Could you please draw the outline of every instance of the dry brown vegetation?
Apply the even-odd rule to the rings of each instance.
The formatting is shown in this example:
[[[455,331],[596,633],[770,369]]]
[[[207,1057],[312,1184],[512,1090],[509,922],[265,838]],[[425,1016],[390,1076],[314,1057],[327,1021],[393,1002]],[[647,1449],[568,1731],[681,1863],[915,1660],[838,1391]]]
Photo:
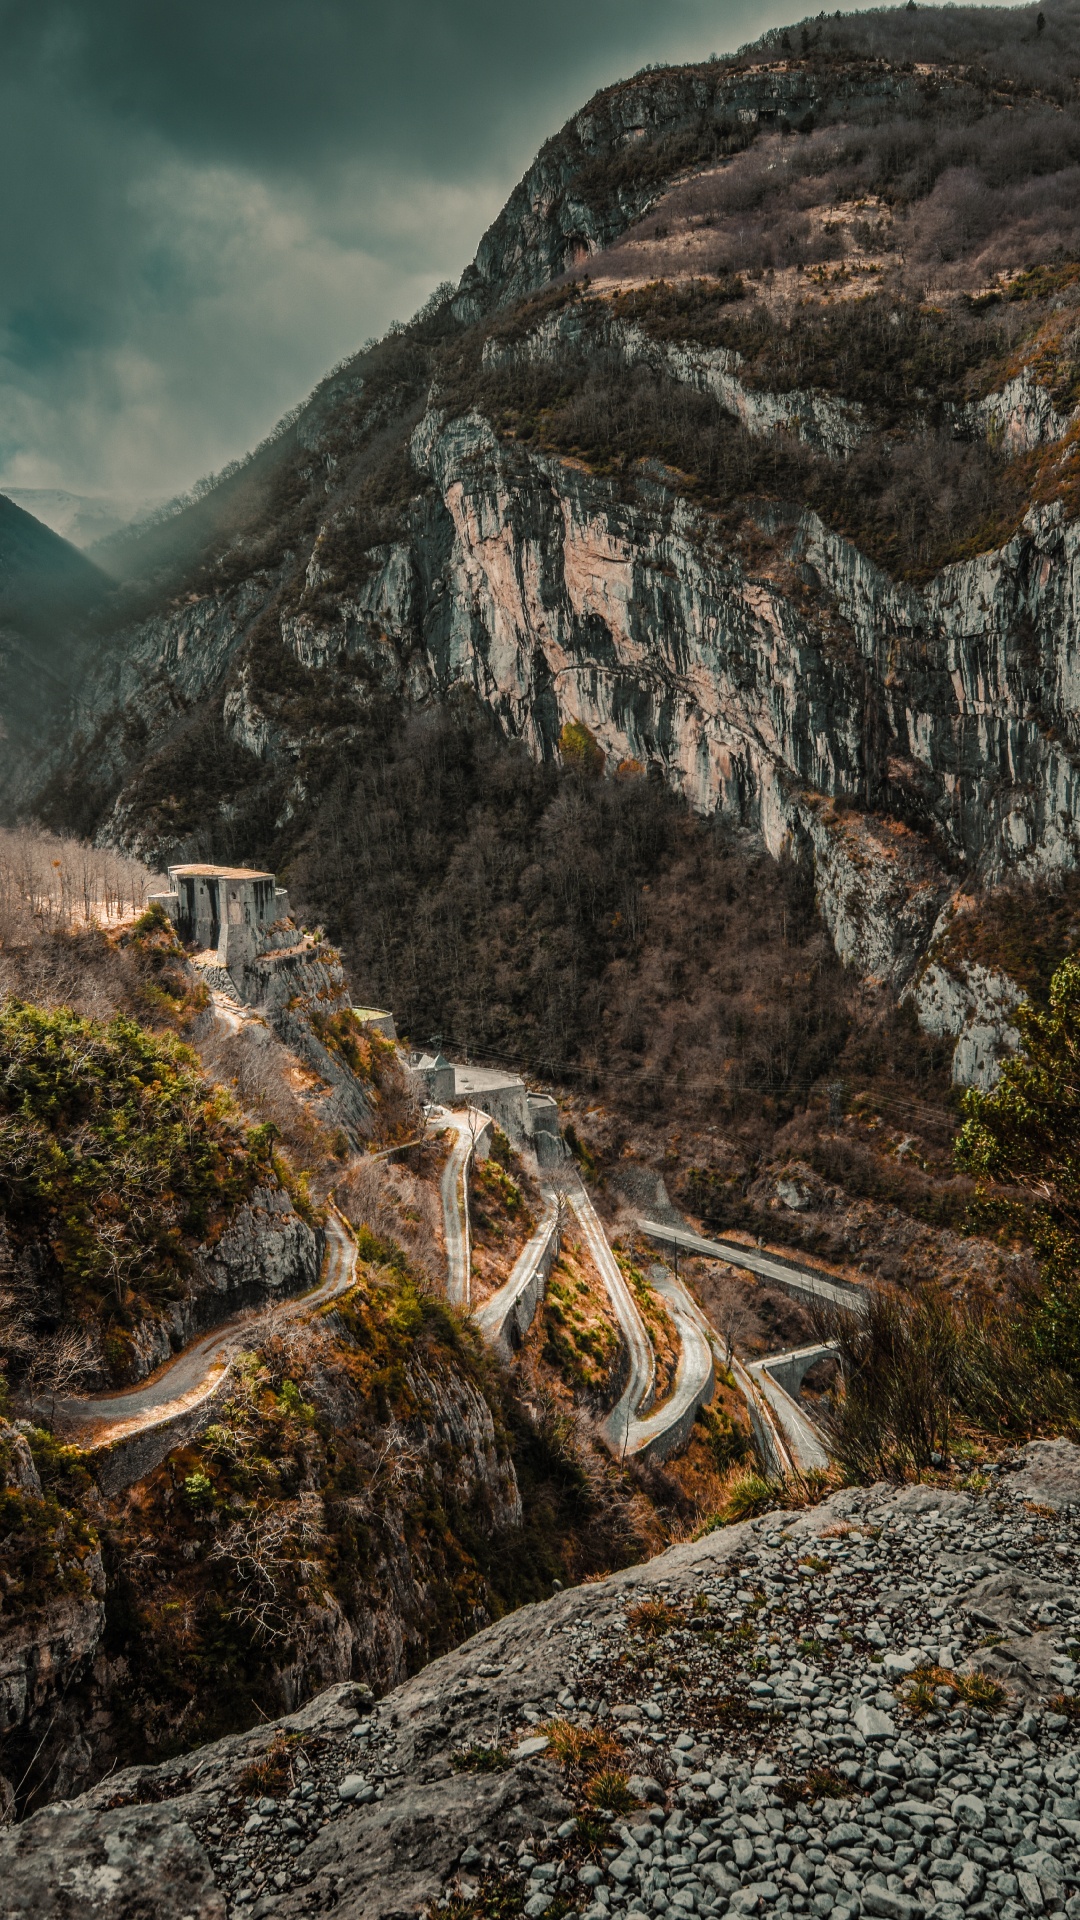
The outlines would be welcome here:
[[[609,1297],[584,1244],[568,1232],[563,1237],[560,1253],[551,1273],[534,1334],[530,1337],[536,1354],[564,1385],[572,1402],[576,1399],[593,1412],[604,1413],[616,1402],[623,1383],[625,1357]]]
[[[337,1202],[354,1226],[367,1229],[378,1241],[401,1248],[412,1270],[432,1289],[445,1290],[446,1271],[438,1177],[448,1149],[442,1141],[426,1146],[418,1168],[399,1159],[354,1157],[334,1186]]]
[[[534,1230],[543,1204],[538,1184],[504,1135],[496,1128],[490,1157],[482,1161],[471,1160],[469,1174],[469,1207],[472,1259],[473,1302],[477,1305],[504,1283]]]
[[[648,282],[693,274],[727,277],[846,264],[857,272],[826,283],[855,295],[868,290],[867,266],[916,292],[981,288],[1031,262],[1080,252],[1077,188],[1080,176],[1080,118],[1037,100],[1004,116],[983,115],[971,94],[954,115],[912,112],[910,99],[899,101],[892,111],[875,101],[872,118],[845,117],[797,136],[764,133],[745,151],[674,186],[622,239],[575,270],[572,279]]]

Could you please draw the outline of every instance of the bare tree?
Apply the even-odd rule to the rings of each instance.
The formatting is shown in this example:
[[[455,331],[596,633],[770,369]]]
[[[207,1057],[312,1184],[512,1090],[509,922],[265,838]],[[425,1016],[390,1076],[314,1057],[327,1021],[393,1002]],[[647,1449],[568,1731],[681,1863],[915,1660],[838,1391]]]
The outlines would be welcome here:
[[[577,1177],[568,1163],[562,1163],[544,1174],[544,1185],[555,1195],[556,1211],[556,1258],[562,1247],[571,1216],[571,1192]]]
[[[295,1501],[250,1508],[211,1549],[210,1559],[225,1564],[237,1585],[237,1597],[225,1616],[250,1628],[255,1639],[265,1645],[285,1637],[295,1616],[295,1589],[312,1580],[319,1568],[310,1551],[321,1541],[326,1528],[319,1494],[306,1491]]]
[[[88,843],[27,828],[0,829],[0,942],[17,938],[20,931],[50,932],[100,922],[109,925],[143,909],[149,893],[165,883],[141,862],[115,849],[95,847]]]
[[[723,1341],[725,1366],[730,1368],[735,1349],[759,1331],[760,1323],[752,1305],[748,1299],[746,1289],[731,1273],[722,1269],[710,1277],[708,1296],[709,1317]]]
[[[43,1338],[35,1339],[25,1375],[25,1384],[32,1405],[37,1406],[48,1400],[50,1421],[55,1419],[57,1402],[62,1395],[82,1385],[97,1358],[96,1344],[90,1332],[79,1325],[68,1325]]]

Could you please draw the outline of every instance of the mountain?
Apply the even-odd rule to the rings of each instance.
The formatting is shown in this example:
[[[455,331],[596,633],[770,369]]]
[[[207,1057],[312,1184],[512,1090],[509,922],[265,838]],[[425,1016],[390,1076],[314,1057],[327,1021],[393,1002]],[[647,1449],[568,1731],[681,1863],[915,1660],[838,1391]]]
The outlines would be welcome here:
[[[132,503],[101,496],[74,494],[63,489],[6,487],[4,493],[7,498],[82,551],[116,534],[132,520],[135,510]]]
[[[1080,128],[1074,4],[1046,11],[925,9],[814,20],[720,61],[644,73],[601,92],[542,149],[455,289],[332,375],[249,463],[182,513],[125,539],[127,598],[49,751],[20,772],[13,798],[59,824],[108,834],[149,854],[228,852],[238,838],[279,867],[307,856],[329,916],[340,922],[351,891],[347,854],[334,881],[317,851],[364,830],[348,812],[358,779],[412,713],[480,706],[542,761],[583,742],[606,772],[646,773],[808,875],[836,953],[862,976],[900,992],[916,978],[959,901],[1004,884],[1056,885],[1077,866],[1075,650]],[[958,1004],[926,1013],[952,1031],[980,1011],[965,985]]]
[[[6,740],[11,758],[29,740],[37,739],[44,719],[64,708],[83,657],[82,624],[91,610],[101,603],[113,585],[108,576],[75,548],[7,497],[0,493],[0,736]]]

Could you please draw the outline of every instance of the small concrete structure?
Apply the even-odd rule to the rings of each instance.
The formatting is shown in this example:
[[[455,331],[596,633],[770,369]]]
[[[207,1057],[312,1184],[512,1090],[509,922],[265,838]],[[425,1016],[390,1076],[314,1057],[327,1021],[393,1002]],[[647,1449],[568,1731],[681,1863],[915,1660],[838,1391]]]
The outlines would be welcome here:
[[[454,1102],[455,1088],[455,1069],[442,1054],[425,1052],[408,1055],[408,1064],[424,1085],[428,1102],[441,1106],[449,1106]]]
[[[530,1144],[531,1136],[528,1097],[524,1081],[519,1076],[495,1069],[457,1065],[454,1069],[455,1076],[453,1100],[454,1105],[469,1105],[479,1108],[490,1116],[506,1135],[515,1149]]]
[[[768,1356],[755,1364],[761,1370],[768,1372],[771,1378],[793,1399],[801,1399],[802,1384],[806,1375],[820,1360],[837,1358],[838,1350],[835,1342],[823,1342],[773,1356]]]
[[[559,1126],[557,1103],[551,1095],[530,1093],[520,1076],[497,1069],[456,1065],[453,1105],[469,1104],[489,1114],[517,1150],[528,1146],[534,1149],[541,1167],[554,1167],[566,1157]]]
[[[181,937],[213,957],[216,964],[226,969],[248,965],[261,953],[268,929],[289,917],[288,891],[277,887],[274,874],[263,871],[201,864],[184,864],[168,868],[172,892],[149,896],[150,904],[160,904],[174,922]]]
[[[560,1165],[567,1155],[559,1126],[558,1107],[554,1098],[549,1095],[529,1093],[527,1101],[529,1128],[540,1168],[549,1168]]]
[[[353,1010],[358,1020],[364,1025],[371,1027],[381,1034],[383,1038],[395,1042],[397,1038],[395,1021],[392,1011],[368,1007],[355,1007]]]

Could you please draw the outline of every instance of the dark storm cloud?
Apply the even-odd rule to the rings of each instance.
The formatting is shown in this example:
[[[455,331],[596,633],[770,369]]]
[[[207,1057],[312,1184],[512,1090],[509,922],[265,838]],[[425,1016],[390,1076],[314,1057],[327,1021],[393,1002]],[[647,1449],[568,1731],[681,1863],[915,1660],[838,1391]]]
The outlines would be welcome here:
[[[0,477],[15,482],[144,495],[171,491],[251,445],[330,363],[419,304],[437,280],[456,276],[541,139],[596,88],[652,59],[694,57],[733,46],[783,15],[783,6],[734,0],[548,0],[544,6],[460,0],[191,0],[168,5],[152,0],[0,0],[0,165],[7,188],[0,207]]]

